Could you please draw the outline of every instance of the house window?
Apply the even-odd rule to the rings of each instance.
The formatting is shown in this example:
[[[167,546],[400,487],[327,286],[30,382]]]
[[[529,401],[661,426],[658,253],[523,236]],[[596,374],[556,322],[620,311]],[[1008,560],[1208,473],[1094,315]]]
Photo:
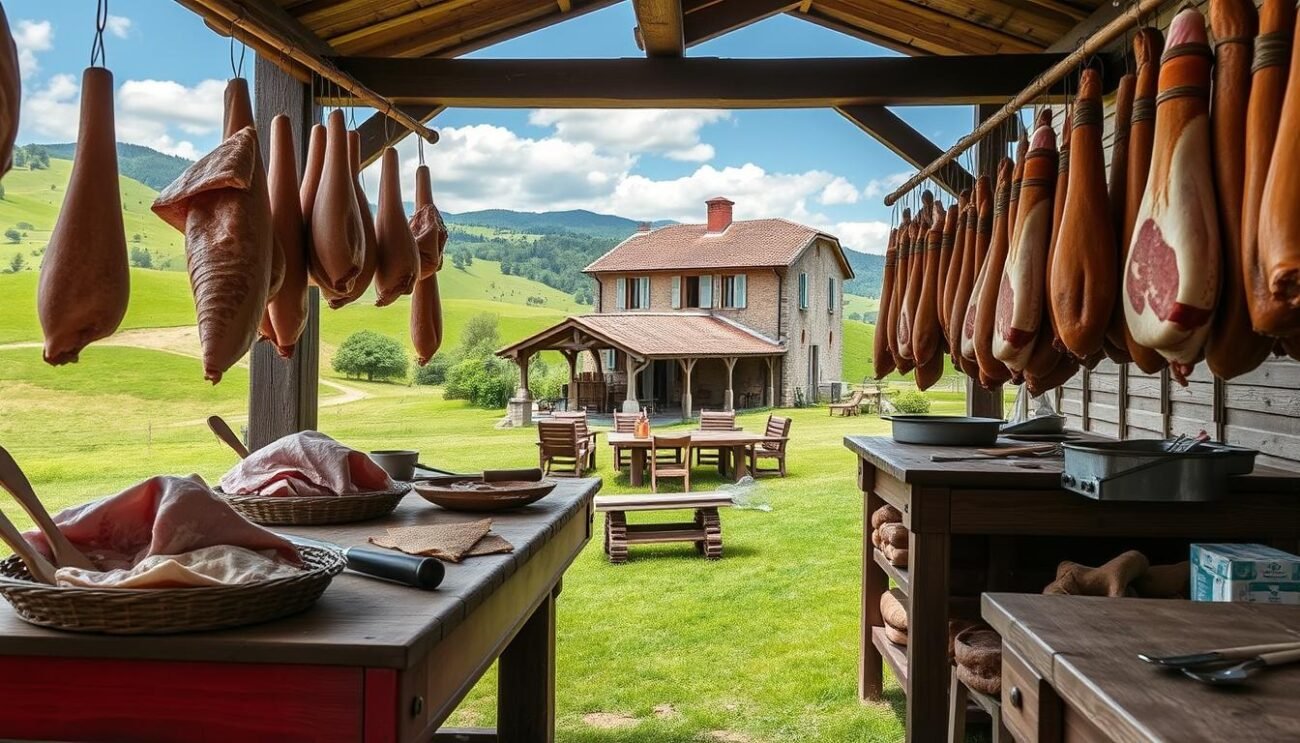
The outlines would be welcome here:
[[[606,349],[604,352],[604,367],[606,372],[611,372],[617,370],[618,352],[614,349]]]
[[[722,277],[722,307],[729,308],[744,309],[747,305],[747,279],[745,274],[729,275]]]
[[[835,312],[837,295],[836,290],[836,279],[832,277],[828,279],[828,313],[832,314]]]
[[[712,308],[712,288],[713,284],[711,275],[703,275],[701,276],[672,276],[672,305],[673,309],[686,308]]]
[[[615,281],[615,296],[616,310],[625,310],[648,309],[650,305],[650,277],[618,277]]]
[[[798,293],[799,309],[804,310],[808,308],[809,304],[808,275],[805,273],[799,273]]]

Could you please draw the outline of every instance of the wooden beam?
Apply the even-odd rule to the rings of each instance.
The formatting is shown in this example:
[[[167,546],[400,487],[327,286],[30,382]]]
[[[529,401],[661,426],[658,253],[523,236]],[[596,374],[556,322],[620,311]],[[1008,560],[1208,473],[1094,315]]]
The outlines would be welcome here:
[[[360,152],[362,168],[366,167],[378,159],[386,147],[395,145],[409,133],[403,128],[392,125],[384,114],[376,112],[357,127],[360,138]],[[416,105],[403,109],[406,114],[425,124],[444,111],[446,107],[435,105]]]
[[[727,0],[706,5],[686,14],[684,24],[685,45],[689,47],[704,42],[786,11],[797,9],[800,4],[797,0]]]
[[[935,160],[943,152],[940,148],[884,106],[860,105],[854,106],[837,107],[836,111],[883,144],[902,159],[918,169]],[[955,195],[964,189],[972,187],[974,183],[972,175],[959,165],[954,163],[935,177],[935,181],[946,190]]]
[[[685,48],[683,14],[681,0],[632,0],[637,22],[636,34],[640,45],[648,57],[656,58],[665,57],[682,57]]]
[[[480,29],[468,30],[462,25],[436,38],[403,42],[397,45],[385,46],[383,53],[390,56],[412,57],[433,54],[444,57],[456,57],[494,45],[616,4],[618,0],[571,0],[571,10],[566,13],[534,13],[525,17],[511,16],[508,22],[496,23],[484,30]]]
[[[885,33],[862,28],[831,17],[820,14],[817,8],[813,7],[809,11],[797,12],[792,11],[787,14],[814,24],[858,39],[892,51],[911,56],[924,52],[913,47]]]
[[[790,108],[856,105],[946,105],[1000,102],[1008,99],[1065,56],[1057,54],[946,57],[779,59],[727,59],[705,58],[659,59],[404,59],[357,57],[339,59],[342,69],[401,105],[421,103],[460,107],[520,108]]]

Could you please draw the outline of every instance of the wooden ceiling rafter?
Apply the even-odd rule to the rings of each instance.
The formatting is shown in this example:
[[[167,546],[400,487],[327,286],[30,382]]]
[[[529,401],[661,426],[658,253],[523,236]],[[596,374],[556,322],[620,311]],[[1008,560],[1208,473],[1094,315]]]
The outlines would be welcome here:
[[[637,25],[634,31],[638,46],[645,51],[646,57],[657,58],[682,57],[685,47],[683,0],[632,0]]]
[[[886,107],[880,106],[855,105],[835,107],[836,111],[918,170],[943,155],[943,150]],[[934,177],[934,181],[954,196],[974,185],[974,177],[957,163],[950,163],[948,167],[938,172]]]
[[[702,43],[784,12],[797,9],[800,4],[799,0],[728,0],[724,2],[707,3],[685,14],[685,43],[687,47]]]
[[[508,34],[502,40],[523,34],[518,28],[539,20],[549,21],[548,25],[566,20],[573,15],[560,13],[553,0],[481,0],[468,6],[475,12],[452,13],[436,25],[414,24],[399,27],[390,35],[372,35],[362,43],[340,47],[338,51],[347,56],[357,56],[377,52],[390,57],[417,57],[433,54],[446,55],[446,50],[463,45],[481,37]]]
[[[360,140],[360,160],[363,168],[375,162],[382,154],[385,147],[394,146],[408,134],[406,130],[386,124],[384,115],[377,112],[356,127]],[[415,105],[402,107],[405,113],[423,124],[427,123],[447,109],[443,105]]]

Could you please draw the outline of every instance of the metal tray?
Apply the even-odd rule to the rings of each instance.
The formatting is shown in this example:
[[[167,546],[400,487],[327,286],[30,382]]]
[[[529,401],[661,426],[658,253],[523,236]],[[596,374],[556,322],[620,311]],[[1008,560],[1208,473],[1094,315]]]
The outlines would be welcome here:
[[[1176,454],[1165,452],[1160,439],[1140,439],[1118,442],[1064,443],[1064,469],[1061,477],[1062,487],[1093,499],[1116,501],[1210,501],[1223,496],[1227,491],[1228,477],[1252,473],[1258,451],[1216,443],[1204,443],[1191,452]]]
[[[906,415],[896,414],[881,417],[892,422],[893,440],[902,443],[945,446],[991,446],[996,443],[1001,425],[1004,421],[1000,419],[957,416],[925,415]]]

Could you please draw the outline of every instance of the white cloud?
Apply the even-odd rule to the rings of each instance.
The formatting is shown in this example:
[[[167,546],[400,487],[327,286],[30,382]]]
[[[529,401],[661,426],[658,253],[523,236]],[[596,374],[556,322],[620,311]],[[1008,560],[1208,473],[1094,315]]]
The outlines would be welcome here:
[[[879,254],[885,254],[890,227],[887,222],[879,221],[864,221],[862,222],[839,222],[828,227],[828,231],[837,236],[845,247],[868,253]]]
[[[132,22],[130,18],[110,14],[107,18],[106,25],[106,29],[114,36],[121,38],[126,38],[132,26]]]
[[[869,199],[881,198],[906,182],[913,175],[911,171],[891,174],[869,181],[862,194]]]
[[[590,144],[598,149],[617,154],[655,154],[676,160],[690,162],[705,162],[714,158],[714,148],[700,140],[700,132],[703,127],[730,118],[729,112],[716,110],[603,110],[581,109],[567,110],[546,109],[533,111],[528,118],[532,125],[553,127],[557,138],[570,142]]]
[[[53,27],[49,20],[38,21],[24,20],[19,20],[15,26],[12,34],[18,53],[21,77],[26,80],[38,71],[39,65],[36,53],[48,51],[52,48],[53,36]]]
[[[171,80],[125,80],[118,92],[118,107],[123,119],[131,118],[157,125],[179,127],[183,132],[193,135],[209,135],[219,131],[222,122],[225,81],[213,79],[204,80],[193,86],[187,86]]]
[[[46,141],[74,141],[78,127],[78,102],[80,86],[76,78],[69,74],[56,74],[49,78],[44,86],[31,90],[24,96],[20,121],[24,131],[29,137],[35,135]]]
[[[822,190],[818,199],[824,206],[843,205],[858,203],[859,195],[858,189],[844,177],[837,177]]]

